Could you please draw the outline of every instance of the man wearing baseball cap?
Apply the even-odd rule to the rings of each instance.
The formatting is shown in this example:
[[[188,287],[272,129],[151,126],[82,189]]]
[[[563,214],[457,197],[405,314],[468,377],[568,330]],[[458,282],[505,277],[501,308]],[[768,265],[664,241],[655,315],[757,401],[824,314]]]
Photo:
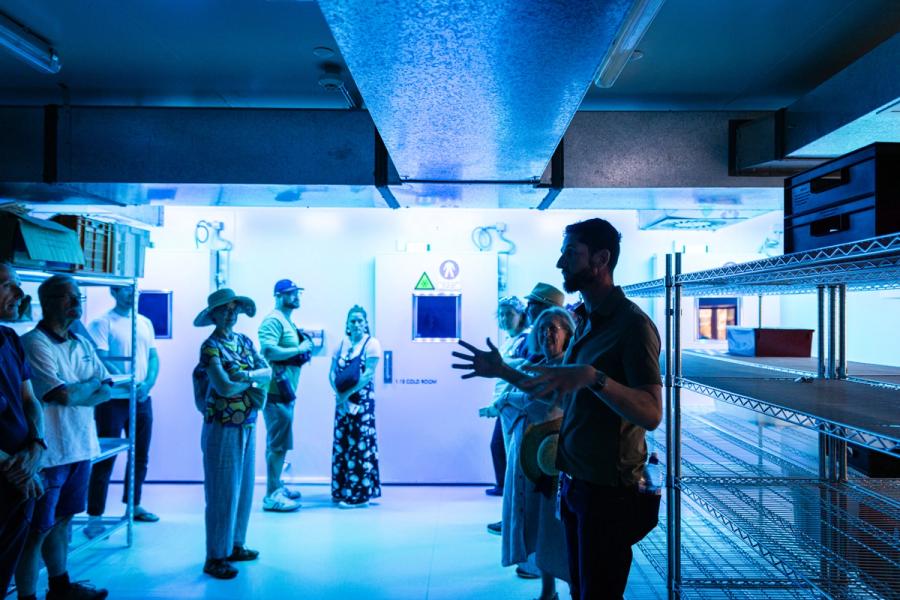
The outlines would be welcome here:
[[[300,293],[304,290],[289,279],[281,279],[274,285],[275,308],[261,323],[258,333],[262,355],[271,363],[273,375],[263,413],[267,430],[266,458],[267,472],[267,490],[263,502],[263,510],[278,512],[291,512],[300,508],[300,492],[286,487],[281,479],[286,453],[293,448],[293,426],[294,402],[302,365],[309,360],[312,344],[291,320],[291,313],[300,307]]]

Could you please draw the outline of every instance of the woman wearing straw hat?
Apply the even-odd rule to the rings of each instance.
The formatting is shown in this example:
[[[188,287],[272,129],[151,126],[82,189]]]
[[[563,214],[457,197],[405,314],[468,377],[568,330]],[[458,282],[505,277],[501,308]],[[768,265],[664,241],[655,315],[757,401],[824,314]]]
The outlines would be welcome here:
[[[562,410],[554,400],[541,399],[510,385],[496,403],[506,429],[511,432],[508,448],[508,457],[503,500],[502,565],[508,566],[525,562],[531,553],[535,553],[535,563],[541,572],[542,588],[539,600],[557,600],[555,579],[569,580],[566,543],[563,526],[555,516],[556,480],[549,475],[535,477],[531,468],[527,478],[521,462],[524,432],[531,426],[548,427],[562,416]],[[531,366],[560,364],[575,330],[575,324],[569,312],[556,306],[542,311],[533,328],[543,359],[536,363],[523,362],[518,368],[527,371]]]
[[[269,366],[259,354],[248,336],[232,331],[239,313],[252,317],[256,311],[255,303],[249,297],[237,296],[231,289],[225,288],[209,294],[207,307],[193,320],[196,327],[214,325],[215,329],[201,346],[199,364],[195,370],[195,399],[204,416],[201,443],[203,452],[207,557],[203,568],[204,572],[218,579],[232,579],[238,572],[231,562],[255,560],[259,553],[246,547],[245,543],[254,486],[255,448],[255,424],[258,411],[264,403],[266,386],[272,376]]]

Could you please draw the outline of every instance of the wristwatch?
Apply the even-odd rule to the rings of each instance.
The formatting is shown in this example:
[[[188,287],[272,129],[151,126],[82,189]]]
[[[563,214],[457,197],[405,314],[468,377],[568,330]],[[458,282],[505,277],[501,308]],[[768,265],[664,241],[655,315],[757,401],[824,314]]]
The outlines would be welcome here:
[[[591,387],[596,391],[601,391],[605,388],[607,381],[607,376],[604,372],[600,370],[595,368],[595,374],[594,381]]]
[[[259,388],[259,385],[257,381],[255,380],[250,380],[249,383],[250,388]]]

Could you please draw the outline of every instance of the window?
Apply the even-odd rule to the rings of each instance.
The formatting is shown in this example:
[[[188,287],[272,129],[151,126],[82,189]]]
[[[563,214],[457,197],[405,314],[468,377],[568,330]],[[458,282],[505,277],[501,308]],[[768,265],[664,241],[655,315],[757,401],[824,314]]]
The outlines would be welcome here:
[[[416,294],[413,297],[413,341],[457,341],[460,336],[460,318],[461,296],[437,294],[432,295]]]
[[[148,318],[153,325],[156,339],[172,339],[172,291],[157,291],[141,290],[138,299],[138,313]]]
[[[738,324],[738,298],[698,298],[697,303],[697,339],[706,340],[726,340],[726,326],[734,326]]]

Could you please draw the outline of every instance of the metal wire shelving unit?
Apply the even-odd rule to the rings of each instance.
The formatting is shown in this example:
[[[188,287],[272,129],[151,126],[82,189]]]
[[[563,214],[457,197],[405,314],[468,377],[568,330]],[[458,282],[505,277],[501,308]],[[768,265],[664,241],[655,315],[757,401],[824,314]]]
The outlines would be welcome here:
[[[135,436],[135,427],[129,427],[127,438],[99,438],[100,454],[91,460],[93,464],[125,452],[128,456],[127,467],[126,512],[120,517],[103,517],[102,522],[106,529],[101,535],[70,542],[69,553],[73,554],[99,544],[123,528],[126,533],[126,546],[130,547],[133,543],[134,484],[133,479]],[[40,283],[56,274],[71,276],[82,287],[129,287],[135,291],[131,322],[132,348],[136,347],[134,342],[137,335],[137,282],[135,278],[110,275],[44,271],[17,267],[19,278],[24,282]],[[136,423],[137,383],[134,379],[134,359],[130,357],[110,357],[110,359],[128,364],[131,377],[131,385],[129,401],[129,423]],[[72,522],[74,527],[85,524],[86,519],[77,516]]]
[[[869,573],[892,569],[890,546],[895,543],[900,525],[900,482],[893,480],[852,479],[845,484],[822,481],[818,477],[817,435],[802,428],[752,422],[719,412],[698,414],[685,410],[681,484],[690,491],[684,494],[681,521],[681,598],[804,598],[817,597],[868,598],[891,597],[893,583],[871,577]],[[665,522],[639,544],[640,552],[664,582],[667,574],[667,528]],[[837,547],[844,547],[843,552],[823,556],[819,550],[823,530],[832,532]],[[783,521],[775,528],[771,515],[779,515]],[[877,491],[866,488],[866,482],[877,482]],[[844,529],[835,529],[831,523],[842,520]],[[823,561],[830,574],[820,577]],[[705,493],[689,493],[700,487]]]
[[[632,297],[666,297],[665,329],[666,445],[666,577],[669,597],[743,598],[748,597],[900,598],[900,480],[874,480],[848,477],[847,440],[885,454],[900,446],[900,373],[878,372],[850,376],[846,354],[846,291],[900,289],[900,233],[857,242],[694,273],[681,273],[681,254],[667,255],[665,278],[622,288]],[[817,293],[818,325],[818,356],[814,364],[795,365],[773,364],[682,352],[680,336],[683,295],[758,295]],[[694,392],[799,426],[799,436],[814,436],[818,452],[802,451],[789,457],[772,444],[734,432],[731,425],[682,414],[681,391]],[[740,544],[745,562],[698,577],[695,554],[704,543],[720,549]],[[705,515],[701,522],[718,524],[697,537],[697,513]],[[659,535],[641,542],[646,552],[660,543]],[[748,578],[744,566],[761,564],[767,565]]]

